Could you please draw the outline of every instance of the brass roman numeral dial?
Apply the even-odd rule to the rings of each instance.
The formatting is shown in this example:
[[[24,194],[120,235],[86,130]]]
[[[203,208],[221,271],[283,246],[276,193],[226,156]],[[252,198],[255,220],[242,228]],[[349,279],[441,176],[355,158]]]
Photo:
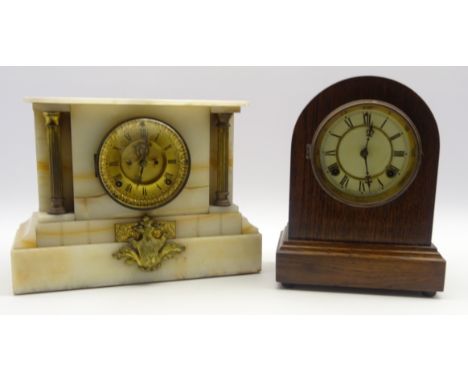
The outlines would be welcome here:
[[[98,175],[107,193],[117,202],[127,207],[135,209],[151,209],[159,207],[169,202],[181,192],[188,178],[190,170],[190,158],[188,149],[183,139],[172,127],[158,120],[146,118],[140,118],[125,122],[112,129],[102,142],[98,155]]]
[[[393,200],[404,192],[413,180],[419,167],[421,156],[420,139],[416,129],[410,119],[401,111],[392,105],[374,100],[361,100],[344,105],[329,115],[319,126],[312,142],[313,154],[311,158],[314,173],[317,180],[325,191],[336,199],[350,205],[362,207],[380,205]]]

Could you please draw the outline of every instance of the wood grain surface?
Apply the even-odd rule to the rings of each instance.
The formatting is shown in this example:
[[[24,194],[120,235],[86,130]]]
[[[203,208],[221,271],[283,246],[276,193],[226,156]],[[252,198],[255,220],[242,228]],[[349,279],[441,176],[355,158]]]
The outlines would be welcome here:
[[[283,284],[363,288],[421,292],[431,294],[444,289],[446,263],[434,246],[415,246],[376,244],[366,244],[288,240],[286,229],[281,235],[278,247],[276,261],[277,268],[276,279]]]
[[[433,115],[427,105],[415,92],[403,85],[391,80],[375,77],[357,77],[340,82],[324,90],[307,105],[296,123],[292,142],[291,157],[289,217],[289,237],[293,239],[308,239],[315,240],[430,245],[431,239],[439,153],[439,136],[436,122]],[[414,181],[407,191],[397,199],[380,207],[370,208],[351,207],[335,200],[327,195],[322,189],[313,174],[310,161],[306,159],[306,145],[311,142],[314,134],[321,121],[336,108],[348,102],[360,99],[374,99],[391,103],[407,114],[414,123],[420,134],[423,154],[421,166]]]

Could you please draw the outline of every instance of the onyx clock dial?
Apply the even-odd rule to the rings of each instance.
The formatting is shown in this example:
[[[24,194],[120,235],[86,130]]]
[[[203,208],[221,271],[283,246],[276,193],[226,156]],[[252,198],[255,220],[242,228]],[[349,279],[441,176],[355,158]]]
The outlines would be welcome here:
[[[183,139],[174,128],[165,123],[155,119],[145,118],[139,118],[124,122],[113,128],[103,141],[96,157],[98,175],[105,190],[115,201],[129,208],[145,210],[159,207],[166,204],[176,197],[182,190],[188,178],[190,170],[190,160],[189,151]]]
[[[375,100],[359,100],[344,105],[331,113],[318,127],[312,143],[309,147],[312,153],[311,161],[314,174],[322,187],[329,195],[344,203],[359,207],[368,207],[386,203],[395,199],[409,187],[420,167],[421,151],[419,135],[411,119],[393,105]]]

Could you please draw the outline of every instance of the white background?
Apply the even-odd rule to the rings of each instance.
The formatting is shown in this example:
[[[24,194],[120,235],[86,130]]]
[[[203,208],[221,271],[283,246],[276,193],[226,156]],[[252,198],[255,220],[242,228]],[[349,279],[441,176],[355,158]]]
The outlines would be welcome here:
[[[28,313],[163,313],[402,313],[468,313],[468,259],[464,254],[464,220],[467,210],[466,146],[467,130],[463,126],[468,96],[468,68],[424,68],[416,67],[370,68],[283,67],[275,68],[206,67],[198,68],[102,68],[0,68],[0,82],[6,85],[2,89],[4,132],[8,131],[8,143],[2,151],[1,172],[9,181],[2,189],[2,245],[0,289],[0,311]],[[42,294],[16,297],[11,296],[9,264],[9,248],[18,224],[37,209],[37,195],[34,138],[31,105],[21,101],[25,95],[198,99],[245,99],[250,103],[235,119],[234,199],[244,215],[260,228],[263,235],[263,273],[256,275]],[[413,89],[428,103],[438,122],[441,136],[441,151],[433,241],[447,261],[446,291],[431,299],[405,295],[324,290],[289,290],[279,287],[275,280],[275,251],[280,231],[285,227],[288,214],[290,146],[293,127],[302,109],[319,92],[335,82],[348,77],[368,74],[384,76],[400,81]]]
[[[104,74],[92,83],[78,84],[82,77],[63,79],[69,86],[57,94],[58,84],[26,76],[23,80],[0,71],[0,109],[9,122],[1,123],[0,167],[11,177],[1,182],[0,197],[10,197],[12,202],[2,202],[0,240],[0,373],[1,381],[124,381],[135,380],[194,381],[284,380],[303,381],[467,381],[466,348],[468,341],[468,318],[466,314],[466,256],[464,236],[466,232],[466,145],[466,69],[396,68],[360,68],[298,69],[277,77],[272,85],[265,77],[272,68],[257,77],[267,92],[250,86],[251,79],[245,76],[228,88],[220,84],[220,98],[245,98],[251,101],[236,122],[236,199],[245,214],[263,230],[265,268],[261,275],[11,297],[8,255],[14,229],[36,207],[34,179],[25,179],[17,169],[33,174],[35,153],[8,149],[20,146],[33,150],[32,121],[29,107],[19,100],[40,84],[37,95],[90,95],[117,96],[143,96],[142,89],[135,93],[134,81],[111,80]],[[286,221],[288,161],[292,125],[304,104],[325,86],[350,75],[372,73],[390,76],[414,88],[433,109],[441,131],[441,160],[434,232],[434,241],[448,261],[446,291],[436,299],[313,291],[295,292],[277,290],[273,280],[272,256],[278,235]],[[19,0],[0,3],[0,64],[13,65],[468,65],[466,4],[464,0],[388,1],[363,0],[291,1],[221,0],[122,0],[104,1]],[[274,161],[280,179],[267,196],[278,202],[274,207],[265,195],[253,197],[265,187],[258,180],[258,166],[264,161],[245,162],[260,152]],[[271,114],[283,115],[272,124],[284,141],[272,137],[273,154],[248,141],[250,133],[267,127],[263,120]],[[191,97],[209,98],[219,93],[204,91],[217,85],[204,83],[198,94],[190,80]],[[177,315],[131,315],[145,312],[181,312]],[[174,82],[163,96],[181,96],[176,89]],[[21,141],[8,140],[8,136],[22,130]],[[276,101],[275,108],[261,102],[265,96]],[[252,117],[260,107],[265,111],[257,122]],[[147,95],[162,96],[158,88],[150,88]],[[11,125],[11,108],[20,108]],[[292,102],[284,103],[283,90]],[[269,310],[272,314],[250,315]],[[276,91],[275,82],[285,86]],[[328,313],[294,316],[301,313]],[[80,313],[106,313],[99,316]],[[302,70],[307,76],[295,77]],[[211,315],[221,311],[229,315]]]

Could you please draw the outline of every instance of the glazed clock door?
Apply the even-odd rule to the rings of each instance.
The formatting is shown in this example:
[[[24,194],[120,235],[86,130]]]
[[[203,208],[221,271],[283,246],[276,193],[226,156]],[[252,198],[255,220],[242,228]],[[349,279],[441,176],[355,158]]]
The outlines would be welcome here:
[[[388,203],[404,193],[416,176],[421,160],[421,151],[419,134],[411,120],[401,111],[389,104],[374,100],[360,100],[342,106],[330,114],[317,129],[312,143],[309,147],[312,167],[317,180],[325,192],[337,200],[355,207],[371,207]]]

